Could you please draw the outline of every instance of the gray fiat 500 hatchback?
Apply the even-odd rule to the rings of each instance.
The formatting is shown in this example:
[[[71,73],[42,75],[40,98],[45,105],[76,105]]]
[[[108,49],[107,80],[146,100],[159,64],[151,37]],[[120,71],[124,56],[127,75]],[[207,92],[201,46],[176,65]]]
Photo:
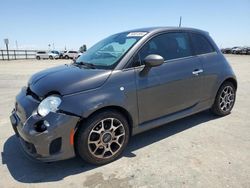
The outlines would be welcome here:
[[[207,32],[195,29],[186,28],[158,27],[156,28],[143,28],[115,34],[101,41],[96,44],[71,64],[51,68],[34,74],[28,82],[27,86],[22,88],[16,99],[15,106],[10,118],[14,130],[27,154],[42,161],[53,161],[67,159],[77,155],[89,163],[100,165],[113,161],[121,155],[129,140],[130,136],[187,116],[209,109],[215,114],[221,116],[228,115],[234,106],[236,95],[237,83],[235,75],[229,64]]]

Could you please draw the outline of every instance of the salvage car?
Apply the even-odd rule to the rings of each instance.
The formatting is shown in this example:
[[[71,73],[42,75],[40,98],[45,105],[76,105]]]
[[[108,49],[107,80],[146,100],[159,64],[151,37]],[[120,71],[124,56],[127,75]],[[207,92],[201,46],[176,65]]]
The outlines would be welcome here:
[[[15,106],[10,117],[11,123],[15,132],[19,139],[23,149],[28,155],[42,161],[56,161],[71,158],[77,155],[87,162],[97,165],[106,164],[118,158],[126,147],[131,136],[142,132],[208,109],[217,116],[224,116],[230,114],[236,99],[237,82],[235,74],[227,61],[207,32],[197,29],[177,27],[159,27],[132,30],[115,34],[99,42],[88,50],[72,63],[48,69],[34,74],[29,80],[27,86],[23,87],[16,98]]]

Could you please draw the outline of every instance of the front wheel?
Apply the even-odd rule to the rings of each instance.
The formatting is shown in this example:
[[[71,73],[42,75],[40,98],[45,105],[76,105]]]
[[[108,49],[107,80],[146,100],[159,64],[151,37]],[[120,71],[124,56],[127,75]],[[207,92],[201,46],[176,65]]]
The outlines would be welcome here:
[[[129,140],[130,132],[128,123],[126,119],[123,115],[118,112],[111,110],[107,110],[109,111],[104,111],[94,115],[88,119],[86,123],[85,123],[79,128],[76,139],[76,150],[79,156],[85,161],[95,165],[102,165],[110,162],[118,158],[126,147]]]
[[[234,85],[230,82],[225,82],[220,88],[216,96],[215,101],[211,109],[211,110],[215,115],[224,116],[230,114],[231,111],[234,105],[236,97],[236,89]]]

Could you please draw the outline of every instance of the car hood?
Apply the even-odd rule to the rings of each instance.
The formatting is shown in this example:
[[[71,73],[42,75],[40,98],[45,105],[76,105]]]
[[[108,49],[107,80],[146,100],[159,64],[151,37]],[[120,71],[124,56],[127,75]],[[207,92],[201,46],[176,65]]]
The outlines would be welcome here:
[[[50,93],[59,93],[62,95],[72,94],[74,93],[92,89],[99,87],[105,82],[111,73],[111,70],[94,69],[80,68],[76,66],[70,65],[64,65],[52,68],[36,73],[29,79],[28,85],[33,92],[40,97],[44,97]]]

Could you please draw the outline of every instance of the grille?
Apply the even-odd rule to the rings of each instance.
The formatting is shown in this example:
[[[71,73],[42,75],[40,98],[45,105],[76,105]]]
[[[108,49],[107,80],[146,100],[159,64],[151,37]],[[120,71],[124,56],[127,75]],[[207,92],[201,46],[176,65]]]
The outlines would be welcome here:
[[[58,138],[53,140],[50,145],[49,151],[51,155],[54,154],[58,153],[61,149],[62,139],[61,137]]]

